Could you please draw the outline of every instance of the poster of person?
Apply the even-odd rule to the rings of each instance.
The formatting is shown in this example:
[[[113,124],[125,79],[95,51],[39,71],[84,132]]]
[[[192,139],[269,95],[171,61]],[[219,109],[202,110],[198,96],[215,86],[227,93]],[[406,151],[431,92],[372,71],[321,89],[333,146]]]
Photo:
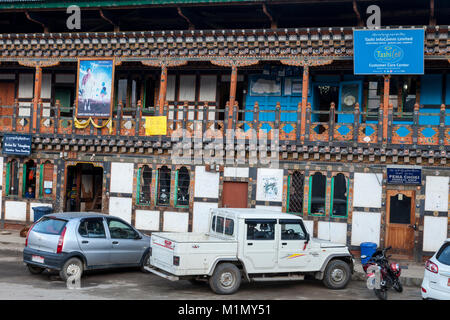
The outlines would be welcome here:
[[[109,118],[111,115],[113,96],[114,66],[114,59],[80,59],[78,65],[78,75],[77,84],[76,117]]]

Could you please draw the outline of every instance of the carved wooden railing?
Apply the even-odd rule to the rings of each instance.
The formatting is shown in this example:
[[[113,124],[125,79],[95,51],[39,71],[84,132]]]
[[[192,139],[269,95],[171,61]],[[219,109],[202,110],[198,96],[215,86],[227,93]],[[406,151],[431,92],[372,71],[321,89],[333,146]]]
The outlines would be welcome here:
[[[277,140],[296,143],[304,130],[305,142],[321,143],[354,144],[430,145],[435,146],[450,145],[450,126],[448,122],[450,115],[443,104],[438,114],[425,112],[416,104],[412,113],[394,112],[392,106],[387,107],[387,122],[385,120],[383,104],[376,112],[362,112],[357,103],[353,111],[337,111],[333,102],[328,111],[313,111],[309,102],[306,107],[304,128],[301,128],[301,103],[294,109],[285,108],[278,103],[272,110],[261,110],[257,102],[252,108],[240,109],[236,101],[231,114],[228,103],[223,107],[206,103],[190,104],[186,102],[165,103],[163,114],[159,114],[159,109],[154,107],[143,107],[140,100],[134,107],[123,107],[121,103],[117,105],[110,119],[95,119],[93,124],[80,127],[87,119],[76,119],[74,112],[75,107],[61,109],[59,101],[49,107],[40,101],[37,105],[36,122],[40,125],[33,131],[33,104],[22,105],[16,100],[13,105],[0,105],[0,132],[7,133],[34,133],[42,135],[61,135],[68,140],[73,136],[93,136],[98,139],[105,135],[126,141],[126,137],[146,137],[146,116],[163,115],[167,117],[167,133],[166,137],[156,136],[147,139],[173,138],[184,136],[192,137],[196,134],[204,138],[224,138],[230,120],[236,139],[274,139],[273,133],[278,132]],[[422,124],[426,117],[431,117],[435,120],[433,124]]]

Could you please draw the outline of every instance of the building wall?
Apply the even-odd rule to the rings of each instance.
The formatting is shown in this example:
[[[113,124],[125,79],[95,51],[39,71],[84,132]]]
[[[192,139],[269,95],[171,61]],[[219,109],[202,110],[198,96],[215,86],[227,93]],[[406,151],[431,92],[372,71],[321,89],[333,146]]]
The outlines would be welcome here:
[[[279,169],[243,166],[237,167],[225,167],[218,171],[208,171],[206,165],[186,166],[190,175],[189,206],[179,207],[174,203],[177,171],[183,165],[171,165],[166,157],[132,157],[116,155],[109,157],[95,157],[95,164],[104,168],[102,211],[122,218],[139,229],[147,231],[204,232],[208,230],[210,209],[222,206],[223,183],[227,181],[248,182],[248,207],[286,212],[289,194],[288,185],[289,177],[296,170],[302,172],[305,178],[304,187],[303,212],[294,213],[303,217],[306,227],[314,237],[348,244],[352,250],[358,250],[361,242],[376,242],[380,247],[384,245],[386,233],[386,190],[415,190],[415,216],[419,227],[415,234],[416,257],[433,254],[445,238],[450,236],[449,227],[449,191],[450,169],[443,167],[422,167],[422,184],[418,186],[386,185],[386,166],[378,165],[368,166],[362,163],[281,162]],[[57,211],[63,210],[65,195],[65,172],[68,166],[88,159],[70,160],[61,159],[60,154],[40,154],[41,159],[35,158],[38,165],[49,159],[55,164],[54,174],[56,187],[51,198],[24,199],[20,196],[5,196],[5,174],[7,162],[12,158],[0,158],[2,194],[0,199],[3,221],[27,224],[33,221],[32,208],[38,205],[52,206]],[[348,179],[348,214],[344,216],[334,216],[330,211],[332,187],[331,180],[339,173],[343,173]],[[309,180],[317,171],[326,175],[326,211],[322,214],[309,213]],[[155,173],[165,164],[171,171],[170,206],[159,206],[155,204],[157,193],[157,178]],[[150,166],[153,170],[151,189],[152,199],[149,205],[139,204],[137,200],[138,186],[137,179],[138,171],[144,164]],[[29,159],[19,159],[21,166]]]

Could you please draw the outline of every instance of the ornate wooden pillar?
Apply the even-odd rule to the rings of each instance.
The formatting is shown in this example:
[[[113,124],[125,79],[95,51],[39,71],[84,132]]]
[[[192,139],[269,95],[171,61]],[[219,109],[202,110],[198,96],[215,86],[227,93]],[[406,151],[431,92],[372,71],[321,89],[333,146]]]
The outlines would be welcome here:
[[[188,61],[178,60],[169,60],[163,59],[165,60],[144,60],[140,62],[144,65],[154,67],[161,67],[161,71],[160,86],[158,101],[158,109],[159,115],[163,115],[164,107],[166,103],[167,85],[167,71],[168,67],[173,67],[186,65]]]
[[[237,73],[238,67],[242,67],[254,65],[260,62],[257,60],[235,60],[233,59],[229,60],[223,59],[225,60],[211,60],[211,63],[218,66],[231,67],[232,69],[230,83],[229,109],[227,121],[227,129],[233,129],[233,114],[238,115],[238,110],[235,106],[236,99],[237,85],[237,81],[238,75]]]
[[[311,66],[321,66],[330,64],[334,61],[331,59],[319,59],[317,58],[313,59],[309,59],[302,57],[298,57],[300,58],[295,58],[280,60],[281,64],[292,66],[303,67],[302,80],[302,96],[301,107],[300,132],[300,141],[304,142],[306,131],[306,118],[307,100],[309,88],[309,72]]]
[[[23,66],[30,67],[35,67],[34,92],[33,102],[32,123],[32,132],[35,133],[39,124],[37,123],[38,107],[41,95],[42,81],[42,68],[47,67],[55,66],[59,64],[59,60],[50,59],[52,60],[19,60],[18,63]]]

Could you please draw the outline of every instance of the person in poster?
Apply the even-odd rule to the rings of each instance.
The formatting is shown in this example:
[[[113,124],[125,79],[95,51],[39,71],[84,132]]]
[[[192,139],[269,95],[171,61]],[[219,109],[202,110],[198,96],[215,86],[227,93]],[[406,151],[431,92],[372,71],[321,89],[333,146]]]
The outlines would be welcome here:
[[[80,60],[79,66],[78,89],[77,116],[80,117],[110,117],[111,111],[112,96],[111,93],[113,78],[113,60]]]

